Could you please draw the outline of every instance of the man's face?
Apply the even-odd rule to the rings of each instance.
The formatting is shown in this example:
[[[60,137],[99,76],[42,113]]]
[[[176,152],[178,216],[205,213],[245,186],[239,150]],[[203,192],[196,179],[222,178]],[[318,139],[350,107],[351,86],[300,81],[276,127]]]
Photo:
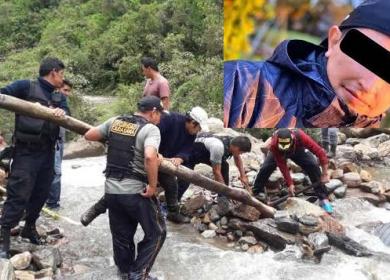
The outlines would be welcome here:
[[[151,69],[150,67],[146,67],[142,65],[141,66],[143,74],[146,78],[151,78]]]
[[[242,154],[243,153],[240,149],[240,148],[234,145],[230,145],[230,149],[229,147],[230,153],[234,156],[238,156]]]
[[[328,57],[327,72],[330,82],[338,97],[344,101],[353,112],[370,117],[374,117],[380,115],[390,108],[390,84],[385,81],[369,70],[342,52],[340,46],[342,34],[337,25],[330,28],[328,36],[328,50],[325,55]],[[370,29],[359,28],[357,29],[383,47],[390,51],[390,37],[381,33]]]
[[[50,73],[50,82],[53,86],[57,88],[61,88],[63,86],[64,74],[64,70],[59,70],[53,69]]]
[[[151,114],[151,119],[150,121],[155,125],[159,124],[161,119],[161,112],[157,110],[153,110]]]
[[[195,135],[202,130],[201,129],[201,128],[198,122],[194,121],[188,121],[190,122],[186,122],[186,128],[187,132],[191,135]]]
[[[63,84],[63,85],[59,90],[61,93],[68,97],[70,95],[71,91],[71,87],[69,85],[65,84]]]

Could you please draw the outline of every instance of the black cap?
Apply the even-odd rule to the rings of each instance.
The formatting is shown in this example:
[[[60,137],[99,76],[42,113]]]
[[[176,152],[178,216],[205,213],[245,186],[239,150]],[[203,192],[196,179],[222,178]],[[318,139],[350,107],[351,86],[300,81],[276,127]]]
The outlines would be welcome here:
[[[164,109],[161,102],[160,98],[159,98],[155,96],[144,96],[138,103],[138,109],[141,111],[148,111],[157,110],[162,112]]]
[[[344,20],[339,26],[341,30],[345,29],[354,28],[369,28],[384,34],[390,36],[390,0],[366,0],[352,11]]]
[[[339,26],[340,30],[343,30],[353,28],[366,28],[374,30],[384,34],[390,36],[390,0],[366,0],[361,4],[354,9],[343,21]],[[321,43],[322,46],[326,48],[328,47],[328,40],[326,37]]]

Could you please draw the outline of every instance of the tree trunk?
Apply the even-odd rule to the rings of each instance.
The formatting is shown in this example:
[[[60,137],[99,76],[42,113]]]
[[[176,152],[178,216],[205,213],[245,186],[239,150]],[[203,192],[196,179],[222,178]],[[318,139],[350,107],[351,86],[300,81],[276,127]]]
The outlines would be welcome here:
[[[348,139],[349,138],[367,138],[381,133],[390,134],[390,129],[388,128],[340,128],[340,131],[346,135]]]
[[[246,191],[240,189],[227,187],[226,185],[210,179],[195,172],[194,171],[183,166],[176,167],[169,160],[163,160],[159,168],[161,172],[176,176],[179,178],[209,190],[225,195],[225,196],[252,206],[259,210],[263,217],[272,217],[275,211],[275,209],[262,203],[254,198]],[[60,117],[55,117],[52,112],[53,110],[38,104],[26,101],[13,97],[0,94],[0,107],[20,114],[36,118],[44,119],[50,121],[77,133],[83,135],[91,126],[88,124],[68,116]]]

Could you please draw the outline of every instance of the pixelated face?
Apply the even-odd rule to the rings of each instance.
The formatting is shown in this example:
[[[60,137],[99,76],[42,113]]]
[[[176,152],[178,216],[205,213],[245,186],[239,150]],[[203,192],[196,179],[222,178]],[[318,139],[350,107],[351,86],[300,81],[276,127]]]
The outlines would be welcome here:
[[[151,72],[151,68],[150,67],[146,67],[142,65],[141,66],[142,72],[145,77],[148,78],[152,78]]]
[[[63,84],[63,85],[59,90],[60,92],[66,96],[69,96],[71,92],[71,87],[69,85],[65,84]]]
[[[341,51],[340,46],[343,37],[342,33],[337,26],[332,26],[329,31],[328,38],[328,51],[325,53],[328,59],[327,72],[329,80],[338,97],[342,99],[344,103],[348,106],[350,110],[356,113],[370,117],[375,117],[383,113],[390,108],[390,84],[363,66]],[[370,29],[360,28],[356,28],[368,37],[389,51],[390,51],[390,37],[386,35]],[[368,57],[371,54],[367,53]]]
[[[53,69],[50,73],[50,80],[53,86],[57,88],[61,88],[63,86],[64,74],[64,70],[59,70]]]
[[[201,128],[199,123],[195,121],[189,121],[191,122],[186,122],[186,128],[187,132],[191,135],[195,135],[201,131]]]
[[[155,110],[155,108],[152,112],[151,117],[151,122],[156,125],[160,123],[161,117],[161,112],[159,110]]]

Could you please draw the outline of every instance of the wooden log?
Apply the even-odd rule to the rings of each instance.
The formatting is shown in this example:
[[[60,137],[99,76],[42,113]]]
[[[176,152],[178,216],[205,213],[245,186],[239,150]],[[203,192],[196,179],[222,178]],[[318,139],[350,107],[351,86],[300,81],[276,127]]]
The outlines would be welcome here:
[[[235,188],[231,188],[223,184],[208,178],[197,173],[192,170],[182,166],[177,167],[167,160],[163,160],[159,168],[161,172],[176,176],[179,178],[204,188],[224,195],[229,198],[239,201],[252,206],[259,210],[263,217],[273,217],[276,210],[273,208],[262,203],[254,198],[246,191]],[[57,117],[53,115],[53,110],[36,103],[33,103],[13,97],[0,94],[0,107],[14,112],[19,114],[50,121],[77,133],[82,135],[93,126],[69,116]]]

